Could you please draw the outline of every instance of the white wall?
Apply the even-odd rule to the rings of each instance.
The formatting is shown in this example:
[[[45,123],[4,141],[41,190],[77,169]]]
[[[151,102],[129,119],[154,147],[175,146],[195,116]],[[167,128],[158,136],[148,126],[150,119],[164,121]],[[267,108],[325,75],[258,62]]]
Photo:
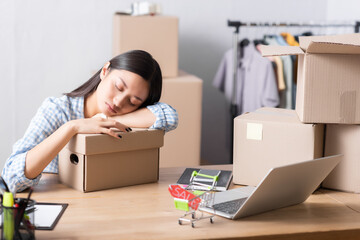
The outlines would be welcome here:
[[[112,16],[115,11],[130,8],[131,0],[106,0],[0,0],[0,49],[1,91],[0,98],[2,114],[0,128],[0,167],[4,164],[11,151],[11,147],[15,141],[23,135],[32,117],[46,96],[59,96],[64,92],[70,91],[89,78],[91,74],[111,57],[112,37]],[[359,6],[356,0],[348,1],[350,5],[342,6],[340,1],[330,0],[317,1],[303,0],[299,9],[299,2],[294,0],[260,0],[256,1],[246,0],[196,0],[176,0],[170,1],[160,0],[164,14],[178,16],[180,20],[179,33],[179,68],[196,75],[204,80],[202,142],[202,158],[211,163],[227,163],[231,158],[225,143],[229,141],[226,130],[228,107],[222,94],[212,87],[212,80],[224,51],[230,48],[233,30],[227,27],[227,19],[247,21],[303,21],[350,20],[357,19],[356,10]],[[241,36],[261,37],[263,32],[272,33],[291,29],[241,29]]]
[[[342,20],[351,21],[360,21],[359,11],[360,3],[359,1],[355,0],[342,0],[340,4],[339,1],[333,0],[328,0],[326,9],[327,11],[327,19],[333,21],[338,21],[336,20],[344,21]]]
[[[0,119],[0,166],[2,166],[10,153],[12,145],[16,137],[14,133],[16,128],[15,123],[15,116],[16,114],[14,110],[15,92],[15,49],[14,26],[14,2],[11,0],[7,0],[3,1],[0,1],[0,27],[1,31],[0,38],[0,104],[2,113]]]

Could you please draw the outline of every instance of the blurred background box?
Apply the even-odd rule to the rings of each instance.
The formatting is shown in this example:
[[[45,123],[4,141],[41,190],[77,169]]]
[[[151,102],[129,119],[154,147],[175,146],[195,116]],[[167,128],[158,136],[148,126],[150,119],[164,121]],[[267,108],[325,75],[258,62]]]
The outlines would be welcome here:
[[[113,56],[117,55],[130,50],[140,49],[149,52],[159,63],[162,71],[163,77],[176,77],[178,74],[178,18],[170,16],[131,16],[115,14],[113,20]]]
[[[164,139],[164,145],[160,150],[160,167],[196,166],[200,165],[201,132],[202,100],[202,92],[203,80],[195,76],[182,71],[180,71],[178,77],[172,78],[163,78],[163,89],[162,96],[160,101],[168,104],[175,108],[179,115],[179,124],[176,130],[166,133]]]
[[[343,160],[336,167],[328,176],[324,181],[322,186],[328,188],[345,191],[360,193],[360,150],[359,146],[360,138],[360,125],[331,124],[327,124],[326,127],[325,152],[325,156],[329,156],[335,153],[344,154]]]
[[[253,112],[244,114],[239,116],[234,119],[234,149],[233,182],[237,184],[257,186],[271,168],[284,165],[315,159],[323,156],[324,128],[324,124],[305,124],[301,123],[294,109],[293,110],[274,108],[261,108]]]

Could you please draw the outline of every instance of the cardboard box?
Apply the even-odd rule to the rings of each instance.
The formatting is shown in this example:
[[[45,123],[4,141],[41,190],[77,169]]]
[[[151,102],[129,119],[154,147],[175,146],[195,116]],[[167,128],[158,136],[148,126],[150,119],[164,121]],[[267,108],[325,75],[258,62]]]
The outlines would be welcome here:
[[[333,123],[356,124],[360,123],[360,106],[360,82],[359,78],[360,74],[360,34],[346,34],[348,35],[304,37],[300,37],[300,47],[290,46],[262,46],[262,56],[269,56],[292,55],[298,55],[298,72],[297,83],[296,106],[296,111],[301,121],[305,123]]]
[[[202,89],[203,81],[199,78],[193,75],[180,71],[178,77],[172,78],[164,78],[162,96],[160,100],[172,106],[177,110],[179,117],[179,124],[176,130],[166,133],[164,139],[164,147],[161,148],[160,153],[160,167],[177,167],[196,166],[200,165],[201,137],[202,96]]]
[[[59,173],[60,181],[66,185],[81,191],[86,192],[133,185],[154,182],[158,181],[159,175],[159,149],[163,144],[163,138],[164,132],[160,130],[137,130],[133,129],[133,132],[120,133],[123,139],[117,139],[105,134],[79,134],[73,137],[59,154]]]
[[[322,186],[328,188],[345,191],[360,193],[360,150],[359,146],[360,138],[360,125],[341,125],[330,124],[326,125],[325,152],[325,156],[328,156],[336,154],[344,154],[343,160],[339,163],[337,167],[332,171],[324,181]]]
[[[314,159],[323,156],[324,124],[304,124],[300,122],[296,113],[294,110],[271,108],[262,108],[253,112],[244,114],[239,116],[234,119],[234,148],[233,171],[233,180],[234,184],[250,185],[257,186],[271,168],[288,164]]]
[[[139,49],[149,52],[158,62],[162,71],[163,77],[176,77],[178,74],[178,17],[162,16],[130,16],[115,14],[113,21],[113,57],[119,54],[130,50]]]

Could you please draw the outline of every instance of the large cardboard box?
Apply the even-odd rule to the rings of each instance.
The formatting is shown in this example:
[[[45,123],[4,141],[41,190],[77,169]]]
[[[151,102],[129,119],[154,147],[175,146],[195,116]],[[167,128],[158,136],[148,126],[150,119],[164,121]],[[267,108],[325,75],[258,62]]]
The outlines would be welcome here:
[[[273,108],[262,108],[253,112],[244,114],[239,116],[234,119],[234,148],[233,171],[233,182],[237,184],[257,186],[271,168],[288,164],[300,162],[322,157],[323,153],[324,131],[324,124],[305,124],[301,123],[295,111],[293,110]]]
[[[163,140],[164,132],[160,130],[135,130],[134,128],[133,132],[127,132],[121,133],[122,139],[117,139],[108,135],[102,134],[79,134],[73,137],[59,154],[59,173],[60,181],[65,184],[80,191],[87,192],[106,189],[126,186],[154,182],[158,181],[159,175],[159,149],[163,144]]]
[[[200,165],[201,137],[202,96],[202,88],[203,82],[200,78],[182,71],[180,71],[178,77],[163,79],[163,87],[162,96],[160,101],[168,104],[172,106],[177,110],[179,117],[179,124],[176,130],[166,133],[164,139],[164,147],[161,148],[160,153],[160,167],[175,167],[196,166]]]
[[[346,34],[348,35],[326,36],[300,37],[300,47],[290,46],[261,46],[263,56],[298,55],[298,74],[297,81],[296,110],[301,121],[305,123],[333,123],[356,124],[360,123],[360,96],[360,67],[360,34]]]
[[[335,169],[330,173],[323,183],[323,187],[339,190],[360,193],[360,149],[359,145],[360,139],[360,125],[326,124],[325,152],[325,156],[328,156],[336,154],[344,154],[343,160],[339,163]]]
[[[158,62],[161,68],[164,77],[176,77],[178,73],[178,18],[169,16],[130,16],[115,14],[113,21],[113,54],[114,56],[127,51],[137,49],[148,51]]]

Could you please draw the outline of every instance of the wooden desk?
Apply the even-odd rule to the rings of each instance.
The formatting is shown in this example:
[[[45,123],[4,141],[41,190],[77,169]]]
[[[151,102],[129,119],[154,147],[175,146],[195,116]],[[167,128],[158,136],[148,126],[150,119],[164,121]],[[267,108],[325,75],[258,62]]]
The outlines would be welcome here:
[[[175,209],[173,200],[167,189],[169,184],[176,182],[184,168],[165,168],[160,170],[160,179],[158,183],[141,185],[88,193],[82,193],[64,186],[58,182],[57,175],[45,174],[33,194],[33,198],[39,202],[51,202],[70,203],[54,231],[36,231],[36,239],[205,239],[303,239],[360,239],[360,195],[323,190],[319,190],[308,199],[305,203],[234,221],[219,217],[215,217],[214,224],[210,224],[208,220],[197,222],[194,229],[188,224],[179,226],[177,219],[183,212]],[[223,169],[231,169],[231,165],[217,165],[208,168]],[[17,196],[26,196],[26,193],[22,193]]]

